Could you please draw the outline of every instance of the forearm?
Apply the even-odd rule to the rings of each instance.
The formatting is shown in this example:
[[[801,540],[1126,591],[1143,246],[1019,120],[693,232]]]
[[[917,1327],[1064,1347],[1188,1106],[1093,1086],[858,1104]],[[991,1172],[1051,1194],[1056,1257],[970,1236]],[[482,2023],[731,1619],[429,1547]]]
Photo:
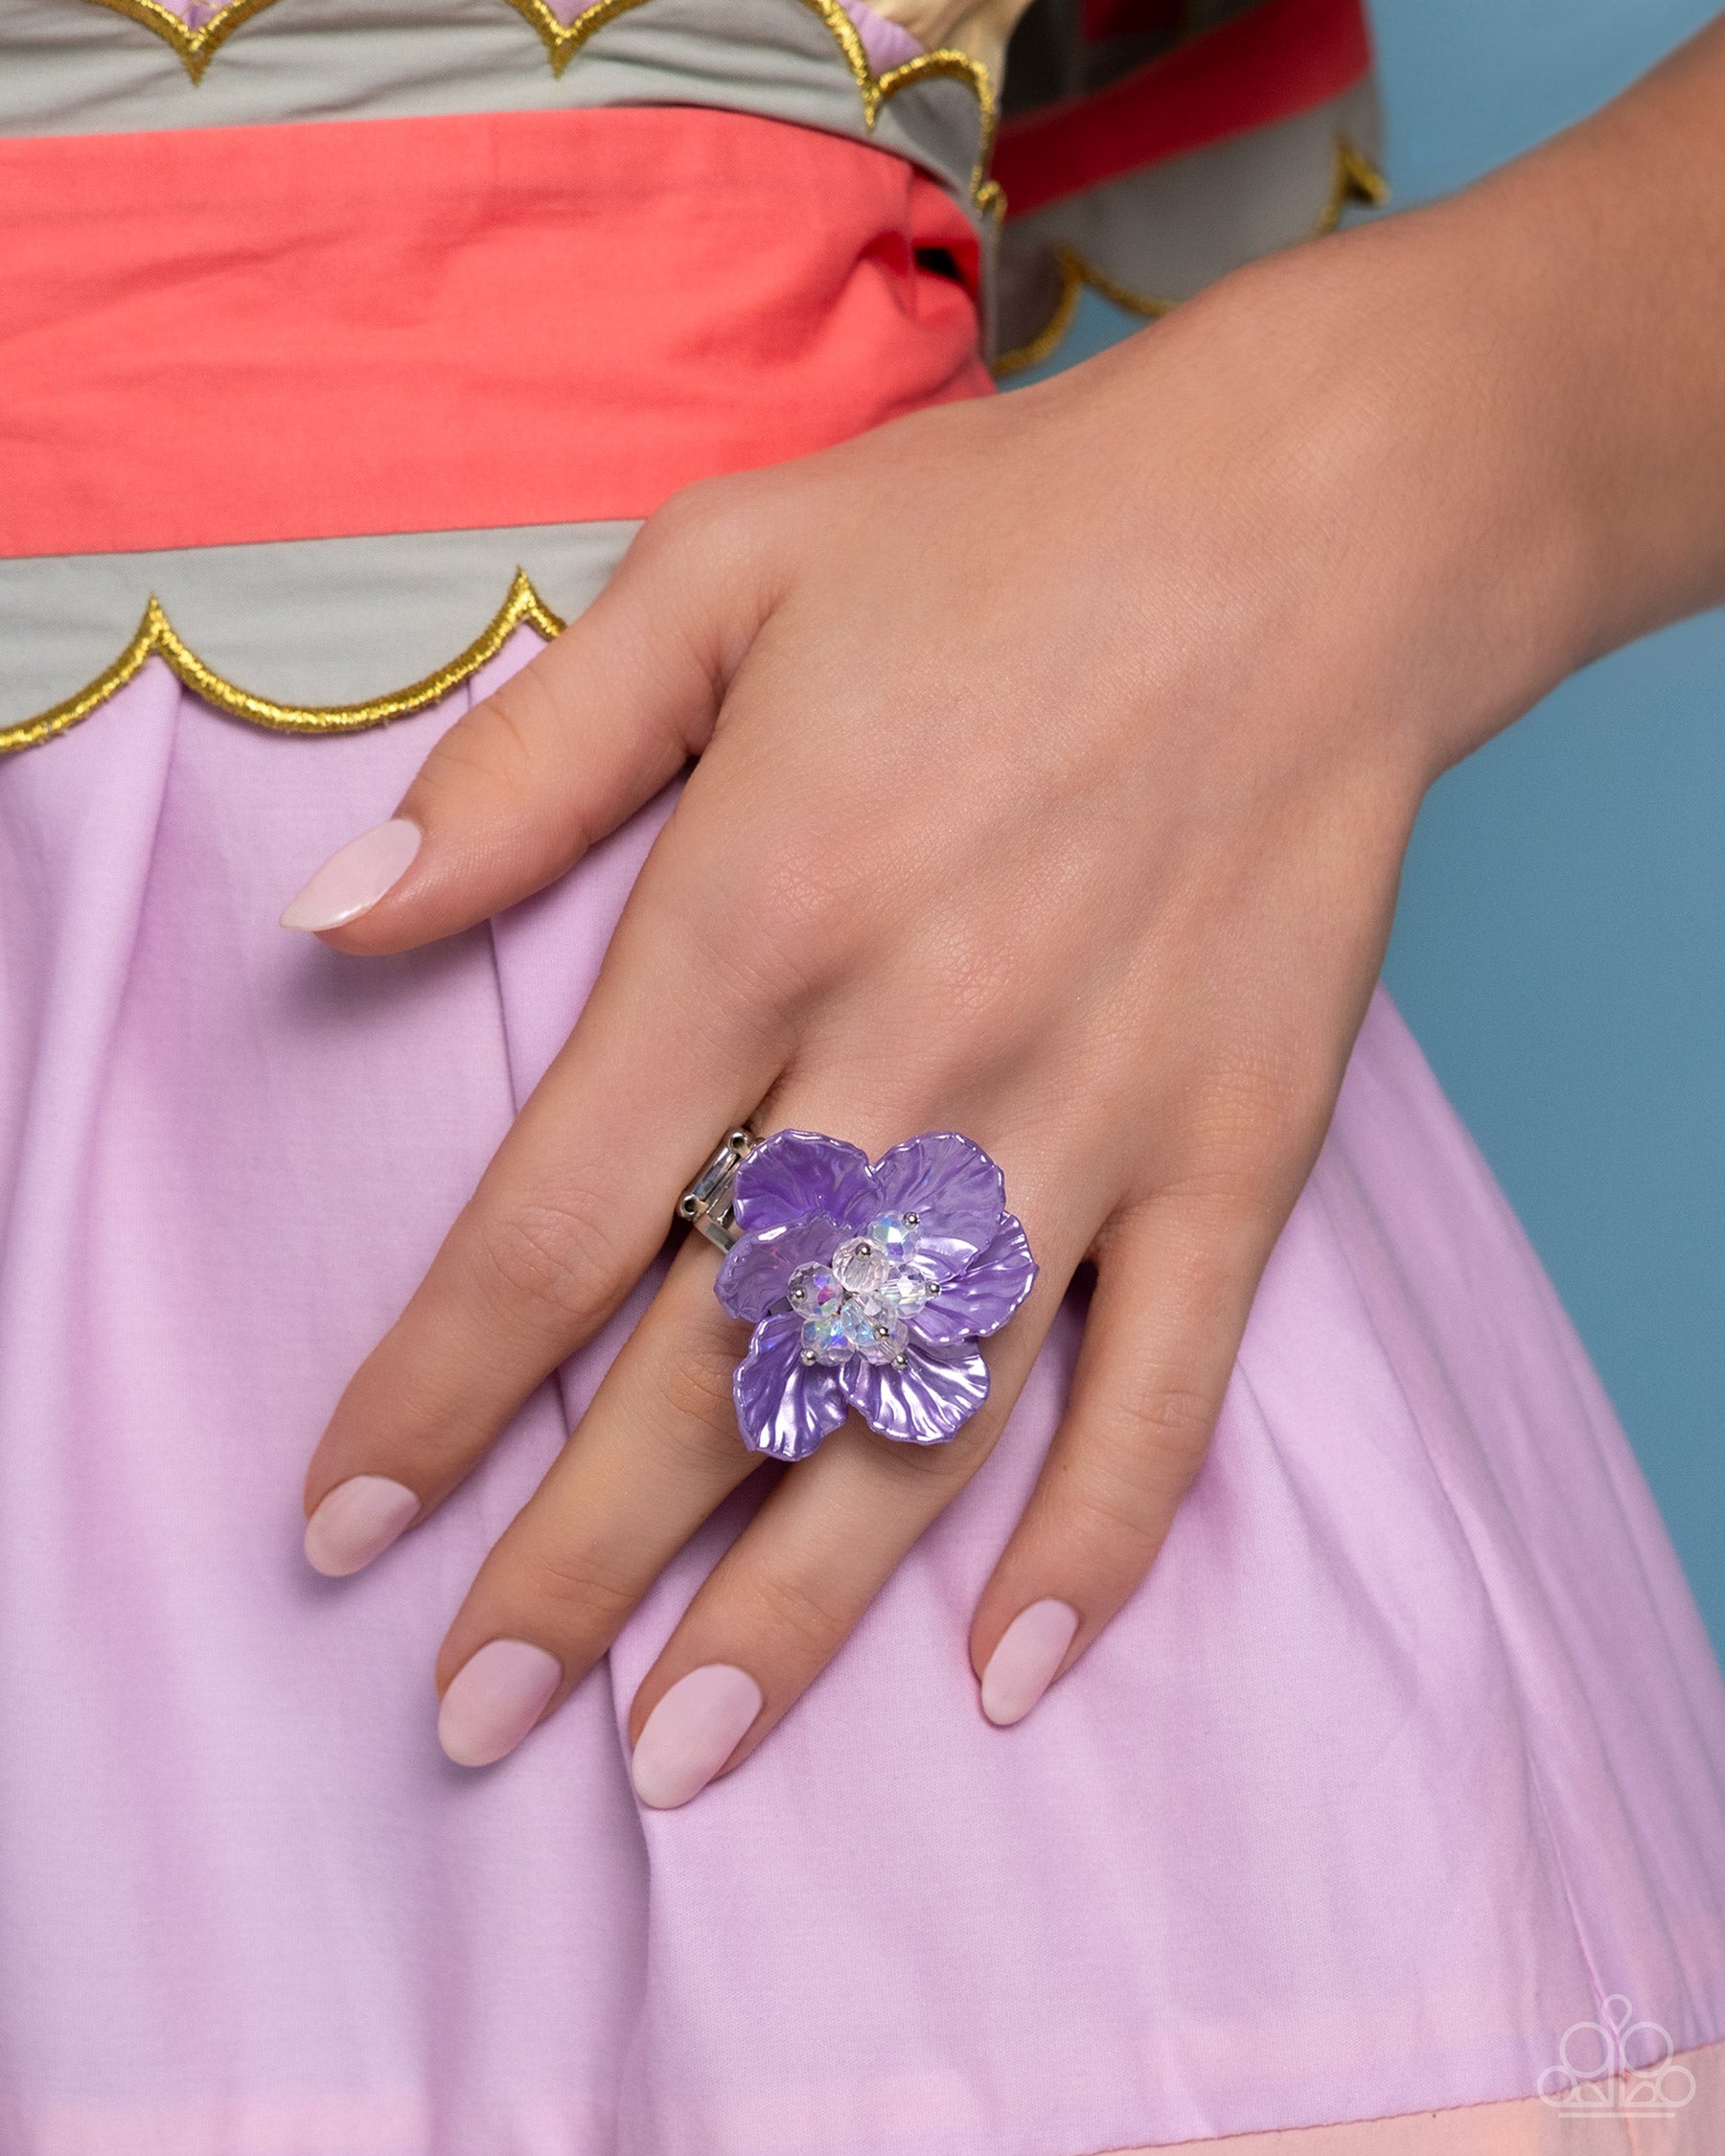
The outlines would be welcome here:
[[[1543,419],[1556,503],[1583,536],[1572,629],[1576,664],[1664,622],[1725,599],[1725,16],[1599,113],[1457,199],[1452,216],[1481,263],[1482,293],[1508,321]]]

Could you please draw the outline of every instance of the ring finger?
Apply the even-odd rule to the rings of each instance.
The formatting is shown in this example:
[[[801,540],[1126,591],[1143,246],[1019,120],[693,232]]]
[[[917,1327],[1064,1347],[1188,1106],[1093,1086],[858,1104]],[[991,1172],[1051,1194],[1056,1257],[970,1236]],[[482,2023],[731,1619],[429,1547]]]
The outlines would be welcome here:
[[[440,1732],[449,1755],[467,1765],[497,1759],[550,1712],[605,1652],[639,1598],[709,1512],[759,1464],[740,1437],[730,1381],[748,1337],[713,1297],[714,1252],[692,1237],[643,1321],[617,1359],[564,1455],[484,1564],[439,1653]],[[728,1674],[683,1690],[683,1708],[716,1687],[768,1705],[748,1749],[811,1683],[910,1546],[986,1456],[1031,1365],[1084,1240],[1081,1233],[1000,1339],[989,1342],[990,1398],[950,1445],[894,1444],[854,1425],[835,1432],[816,1455],[783,1479],[699,1596],[640,1694],[635,1728],[664,1690],[725,1647]],[[653,1765],[653,1747],[641,1771],[647,1801],[682,1801]]]

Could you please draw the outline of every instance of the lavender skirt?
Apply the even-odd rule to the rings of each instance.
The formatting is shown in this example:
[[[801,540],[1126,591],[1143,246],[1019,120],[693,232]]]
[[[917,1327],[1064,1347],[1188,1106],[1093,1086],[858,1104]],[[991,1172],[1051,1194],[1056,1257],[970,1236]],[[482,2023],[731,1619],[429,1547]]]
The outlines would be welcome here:
[[[1068,1383],[1081,1314],[1063,1318],[994,1459],[892,1580],[846,1650],[760,1755],[685,1811],[643,1815],[631,1797],[619,1721],[635,1684],[748,1504],[739,1502],[687,1550],[557,1720],[495,1770],[463,1773],[436,1748],[430,1659],[476,1565],[551,1459],[649,1291],[525,1410],[494,1459],[370,1574],[323,1582],[300,1560],[298,1490],[307,1455],[347,1375],[393,1318],[578,1008],[664,804],[645,813],[550,894],[440,950],[361,964],[274,927],[282,902],[338,842],[388,812],[434,736],[486,683],[395,729],[310,743],[249,730],[199,706],[157,661],[82,726],[0,771],[0,2137],[10,2156],[1054,2156],[1536,2098],[1573,2029],[1633,2003],[1632,2063],[1725,2036],[1725,1694],[1668,1541],[1601,1392],[1519,1228],[1387,998],[1372,1005],[1324,1152],[1265,1275],[1212,1455],[1152,1578],[1075,1673],[1010,1732],[980,1719],[965,1649],[972,1605],[1035,1475]]]

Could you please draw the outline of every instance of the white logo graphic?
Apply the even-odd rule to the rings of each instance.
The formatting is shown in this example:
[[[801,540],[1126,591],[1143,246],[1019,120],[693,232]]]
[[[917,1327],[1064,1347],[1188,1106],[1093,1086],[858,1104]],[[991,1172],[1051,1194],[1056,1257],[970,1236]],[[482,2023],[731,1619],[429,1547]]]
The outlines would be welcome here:
[[[1690,2102],[1696,2092],[1695,2075],[1675,2060],[1672,2038],[1658,2023],[1634,2020],[1631,2002],[1622,1994],[1611,1994],[1603,2003],[1600,2021],[1579,2021],[1563,2033],[1557,2064],[1546,2070],[1538,2084],[1538,2096],[1547,2106],[1600,2118],[1669,2116]]]

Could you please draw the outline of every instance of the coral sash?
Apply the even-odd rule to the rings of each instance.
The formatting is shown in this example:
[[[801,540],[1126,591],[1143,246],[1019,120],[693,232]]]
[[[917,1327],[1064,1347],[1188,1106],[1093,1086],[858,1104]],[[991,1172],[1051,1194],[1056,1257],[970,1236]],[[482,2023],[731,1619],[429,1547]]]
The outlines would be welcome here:
[[[804,453],[915,407],[986,390],[972,291],[918,259],[939,249],[974,283],[976,243],[966,218],[935,186],[891,156],[840,138],[743,114],[649,106],[0,141],[0,555],[58,554],[637,516],[687,481]]]

